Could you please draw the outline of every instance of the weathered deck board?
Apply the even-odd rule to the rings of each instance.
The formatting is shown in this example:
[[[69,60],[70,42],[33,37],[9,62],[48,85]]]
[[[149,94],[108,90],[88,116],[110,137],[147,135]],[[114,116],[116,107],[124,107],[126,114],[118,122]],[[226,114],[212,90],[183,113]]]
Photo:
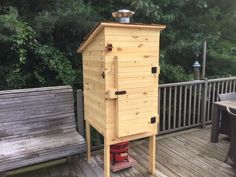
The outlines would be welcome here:
[[[193,177],[236,177],[236,169],[229,165],[223,162],[226,156],[228,150],[229,142],[225,140],[225,137],[220,137],[220,141],[216,144],[210,143],[210,127],[205,129],[193,129],[176,133],[166,135],[158,137],[157,150],[156,171],[156,175],[149,175],[146,166],[148,162],[148,153],[147,149],[148,147],[147,140],[138,141],[133,143],[129,154],[139,162],[135,167],[116,173],[111,173],[111,177],[188,177],[186,176]],[[75,158],[71,164],[64,164],[48,168],[14,176],[12,177],[86,177],[103,177],[103,165],[101,160],[97,156],[100,152],[96,151],[90,163],[88,163],[83,159]]]

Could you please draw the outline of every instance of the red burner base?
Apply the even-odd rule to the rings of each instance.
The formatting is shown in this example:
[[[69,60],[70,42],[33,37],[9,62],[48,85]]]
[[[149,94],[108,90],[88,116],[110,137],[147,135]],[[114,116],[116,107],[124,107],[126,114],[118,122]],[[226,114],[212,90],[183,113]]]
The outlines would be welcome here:
[[[111,163],[111,167],[110,167],[113,172],[115,172],[125,169],[129,168],[135,165],[137,162],[136,160],[129,156],[128,157],[128,161],[125,160],[125,161],[115,163],[113,166]]]
[[[112,166],[112,162],[111,160],[110,168],[112,172],[116,172],[121,170],[129,168],[133,166],[138,162],[130,156],[128,156],[128,161],[126,161],[118,162],[113,165]],[[103,163],[103,156],[101,155],[97,157],[100,159]]]

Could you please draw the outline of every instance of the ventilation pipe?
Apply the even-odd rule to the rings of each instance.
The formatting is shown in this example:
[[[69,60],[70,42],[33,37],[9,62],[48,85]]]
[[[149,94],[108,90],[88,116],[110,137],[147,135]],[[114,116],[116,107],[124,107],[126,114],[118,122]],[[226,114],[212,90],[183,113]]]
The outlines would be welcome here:
[[[122,9],[117,11],[112,13],[112,15],[116,20],[117,22],[122,23],[130,23],[130,19],[135,13],[132,11],[126,9]]]

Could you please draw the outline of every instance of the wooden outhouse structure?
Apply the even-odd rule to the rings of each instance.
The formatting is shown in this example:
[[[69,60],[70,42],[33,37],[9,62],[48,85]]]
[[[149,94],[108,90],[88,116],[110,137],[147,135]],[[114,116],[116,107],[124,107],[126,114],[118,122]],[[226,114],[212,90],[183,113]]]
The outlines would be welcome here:
[[[90,126],[94,127],[98,132],[104,136],[104,153],[105,175],[107,177],[110,175],[110,145],[122,142],[148,137],[150,141],[149,146],[150,150],[149,171],[154,174],[155,168],[155,137],[158,131],[159,116],[157,111],[158,105],[158,77],[160,72],[159,59],[159,49],[160,31],[166,27],[164,25],[150,24],[139,24],[127,23],[129,24],[102,22],[97,25],[85,39],[78,50],[78,52],[82,52],[83,62],[84,103],[87,137],[88,153],[88,160],[90,157]]]

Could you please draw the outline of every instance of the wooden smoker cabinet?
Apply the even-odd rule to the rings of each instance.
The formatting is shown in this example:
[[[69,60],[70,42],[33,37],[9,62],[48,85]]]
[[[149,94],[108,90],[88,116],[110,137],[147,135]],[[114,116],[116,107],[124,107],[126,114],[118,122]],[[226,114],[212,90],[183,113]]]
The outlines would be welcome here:
[[[78,52],[82,52],[83,62],[84,105],[84,112],[86,123],[86,136],[88,149],[87,150],[88,160],[90,160],[90,126],[94,127],[98,132],[104,136],[104,177],[110,177],[110,145],[121,142],[133,140],[146,137],[149,137],[149,169],[150,173],[154,173],[155,169],[155,151],[156,135],[158,131],[159,116],[157,111],[158,105],[158,78],[160,70],[159,63],[159,47],[160,31],[166,27],[163,25],[156,25],[112,23],[102,22],[95,27],[85,39],[78,50]]]

